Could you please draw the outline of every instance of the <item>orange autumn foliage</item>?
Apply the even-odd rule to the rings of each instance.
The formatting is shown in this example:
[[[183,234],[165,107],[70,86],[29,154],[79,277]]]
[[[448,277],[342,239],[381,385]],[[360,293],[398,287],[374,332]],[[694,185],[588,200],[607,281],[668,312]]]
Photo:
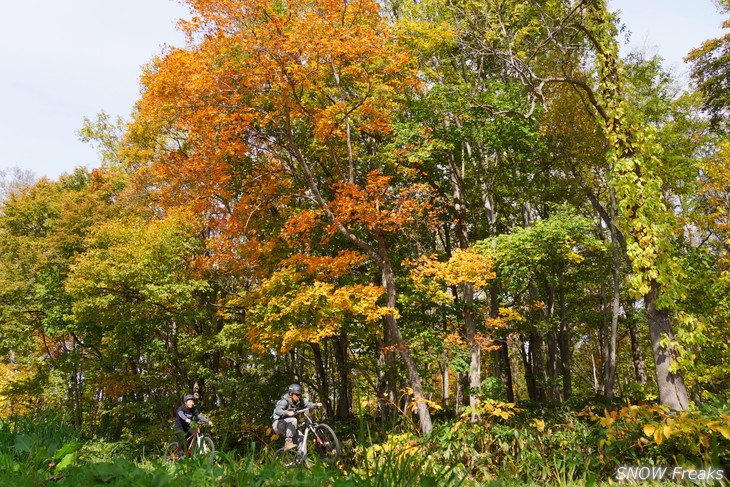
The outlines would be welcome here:
[[[162,206],[186,205],[199,214],[206,215],[210,223],[210,255],[230,270],[243,270],[258,265],[258,259],[275,252],[277,244],[269,240],[275,235],[304,237],[325,218],[374,227],[385,225],[387,231],[413,220],[417,204],[407,201],[418,189],[393,196],[386,175],[363,175],[363,188],[356,183],[360,153],[353,131],[377,138],[391,133],[391,115],[398,106],[396,95],[419,85],[406,54],[394,41],[375,1],[363,0],[354,3],[326,0],[282,2],[267,0],[188,0],[194,18],[180,23],[189,40],[186,48],[172,48],[148,66],[142,79],[144,87],[137,114],[129,132],[129,155],[150,179]],[[336,192],[329,212],[300,206],[311,197],[301,178],[322,180]],[[285,223],[269,226],[272,211]],[[381,203],[390,198],[390,210]]]
[[[390,232],[397,231],[405,226],[412,224],[425,215],[433,217],[435,209],[425,201],[431,190],[426,185],[414,184],[400,191],[394,191],[390,185],[392,177],[384,175],[377,171],[373,171],[367,175],[367,184],[363,187],[348,183],[341,183],[336,186],[337,196],[330,206],[332,212],[337,222],[357,225],[371,230],[378,229]],[[331,232],[336,231],[333,225]]]

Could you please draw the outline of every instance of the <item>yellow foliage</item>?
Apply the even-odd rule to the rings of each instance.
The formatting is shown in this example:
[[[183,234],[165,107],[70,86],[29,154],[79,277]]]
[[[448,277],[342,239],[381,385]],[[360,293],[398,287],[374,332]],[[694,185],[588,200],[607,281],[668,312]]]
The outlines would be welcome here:
[[[435,402],[425,398],[421,397],[422,398],[415,398],[409,402],[407,409],[407,413],[412,414],[417,411],[418,405],[421,402],[426,404],[428,408],[432,411],[438,411],[443,410],[441,406]]]
[[[729,440],[730,440],[730,427],[726,425],[722,426],[718,425],[710,428],[714,429],[712,430],[719,432],[724,437]]]
[[[428,289],[429,283],[436,279],[443,282],[444,286],[451,286],[465,284],[471,284],[478,288],[484,288],[496,275],[493,269],[493,261],[484,255],[469,249],[456,249],[449,260],[441,263],[432,256],[422,256],[413,263],[414,267],[411,273],[411,278],[415,284],[423,289]]]
[[[721,415],[722,421],[706,417],[696,411],[685,411],[678,414],[668,410],[667,406],[655,405],[629,405],[617,411],[604,411],[604,416],[599,416],[591,412],[580,413],[592,421],[598,421],[605,430],[606,438],[601,441],[600,448],[607,447],[617,441],[624,441],[637,433],[637,426],[641,428],[642,436],[635,440],[635,445],[642,449],[651,444],[661,445],[671,439],[692,445],[696,445],[697,453],[710,448],[712,436],[718,434],[730,440],[730,417]]]
[[[23,414],[29,410],[31,401],[29,397],[12,395],[10,389],[13,383],[29,379],[32,375],[31,369],[21,364],[11,363],[4,359],[0,363],[0,418],[6,418],[11,414]]]
[[[392,459],[394,455],[397,458],[401,458],[420,454],[420,444],[415,438],[408,434],[398,434],[388,436],[386,442],[372,446],[365,451],[365,457],[369,464],[374,464],[379,462],[384,453],[391,453],[392,455],[384,458]]]
[[[583,256],[574,252],[570,251],[571,252],[568,252],[566,256],[568,260],[577,264],[578,264],[584,261],[586,259]]]
[[[398,316],[396,309],[380,306],[377,302],[384,292],[381,286],[356,284],[340,285],[319,279],[332,276],[348,266],[342,262],[349,256],[351,261],[358,261],[347,253],[337,258],[318,258],[302,271],[302,265],[288,265],[261,281],[259,288],[250,294],[246,300],[237,300],[237,305],[246,307],[248,311],[245,333],[253,348],[260,353],[271,347],[285,352],[300,343],[320,343],[325,339],[338,333],[345,316],[358,317],[369,323],[376,323],[385,316],[391,314]],[[289,262],[303,264],[304,259]],[[312,279],[308,271],[312,271],[316,277]]]
[[[499,308],[499,316],[505,319],[505,321],[511,321],[522,322],[526,321],[526,318],[516,310],[505,308]]]
[[[521,409],[516,407],[515,403],[506,403],[487,398],[480,401],[473,407],[466,408],[460,419],[461,422],[470,422],[474,413],[482,417],[489,416],[496,418],[500,418],[505,420],[509,419],[517,413],[522,411]]]

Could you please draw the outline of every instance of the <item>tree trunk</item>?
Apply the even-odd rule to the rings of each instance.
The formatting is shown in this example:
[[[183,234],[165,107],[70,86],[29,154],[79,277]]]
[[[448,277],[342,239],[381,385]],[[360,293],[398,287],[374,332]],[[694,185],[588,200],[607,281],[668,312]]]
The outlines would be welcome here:
[[[633,363],[636,381],[643,385],[645,385],[648,381],[645,361],[638,328],[633,318],[633,302],[626,306],[627,313],[628,329],[629,329]]]
[[[620,311],[620,280],[621,258],[619,247],[618,231],[614,225],[609,225],[612,245],[612,258],[611,273],[612,281],[611,320],[604,336],[606,351],[604,359],[604,374],[603,378],[604,388],[604,395],[607,397],[613,397],[615,388],[617,349],[617,339],[618,319]],[[616,221],[616,207],[615,190],[610,189],[610,216],[612,221]]]
[[[450,389],[449,366],[449,360],[448,353],[444,351],[444,356],[441,362],[439,362],[441,382],[442,408],[446,411],[449,406]]]
[[[660,402],[674,410],[684,411],[689,409],[688,395],[681,372],[671,372],[670,368],[676,360],[677,351],[672,344],[675,339],[670,320],[668,310],[656,308],[660,285],[656,281],[652,281],[650,290],[644,298],[655,365],[657,384]],[[670,342],[666,347],[661,343],[666,338]]]
[[[515,398],[512,372],[507,341],[499,341],[499,348],[496,352],[498,355],[498,360],[500,364],[502,381],[507,402],[515,402]]]
[[[478,402],[478,395],[481,389],[481,346],[476,339],[476,324],[473,311],[471,307],[473,303],[473,284],[467,283],[462,286],[462,290],[464,310],[464,318],[466,338],[470,348],[469,391],[469,405],[473,408]],[[476,413],[472,413],[472,421],[477,421],[478,417]]]
[[[535,330],[530,333],[530,361],[532,365],[532,372],[534,383],[534,395],[533,400],[540,402],[545,402],[547,397],[546,390],[546,377],[544,356],[543,349],[543,339],[539,332]]]
[[[457,374],[456,381],[456,386],[455,411],[458,415],[460,413],[466,402],[464,392],[468,383],[468,374],[461,372]]]
[[[384,317],[385,326],[405,366],[410,386],[413,391],[413,399],[416,403],[416,408],[420,422],[421,431],[426,434],[432,430],[432,421],[423,391],[420,375],[410,350],[403,338],[397,323],[395,315],[391,313]],[[386,306],[395,309],[397,295],[395,278],[387,252],[380,252],[383,259],[381,270],[383,283],[386,293]],[[385,242],[381,236],[381,249]]]
[[[461,145],[459,154],[451,154],[449,161],[451,183],[453,192],[453,210],[456,217],[456,233],[460,249],[469,249],[469,238],[466,191],[465,186],[465,157],[472,157],[472,147],[467,141]],[[473,407],[477,404],[481,386],[481,344],[475,339],[477,332],[473,308],[474,300],[474,291],[472,283],[466,283],[461,286],[465,336],[470,349],[470,361],[468,390],[469,400],[469,405]],[[462,126],[458,117],[454,117],[454,123],[458,126]],[[472,414],[472,422],[478,419],[476,414]]]
[[[563,400],[569,400],[572,396],[572,373],[571,369],[572,355],[572,349],[570,341],[570,336],[565,323],[561,321],[560,328],[558,334],[558,340],[560,352],[562,383],[562,396]]]
[[[533,371],[533,365],[530,351],[531,347],[531,344],[528,339],[527,344],[527,351],[525,348],[525,343],[520,345],[519,350],[523,363],[526,387],[529,399],[536,402],[537,391],[535,375]]]
[[[559,365],[558,352],[557,333],[554,329],[550,329],[546,335],[547,352],[546,363],[546,398],[551,401],[559,401],[561,398],[561,391],[558,385],[558,375]],[[547,294],[546,319],[550,321],[555,315],[555,296],[556,292],[555,285],[548,281],[546,284]]]
[[[314,367],[316,375],[319,400],[324,404],[327,417],[332,417],[332,405],[329,396],[329,392],[327,376],[322,355],[321,346],[316,343],[310,343],[310,346],[313,352]]]
[[[547,356],[546,369],[548,379],[547,388],[547,399],[551,401],[561,401],[561,390],[558,383],[558,372],[559,368],[558,349],[558,343],[557,332],[553,330],[548,331],[546,336],[547,350]]]
[[[507,342],[497,338],[494,343],[498,348],[491,352],[493,376],[501,380],[505,398],[509,402],[514,402],[514,396],[511,367]],[[499,317],[499,285],[496,279],[491,284],[489,289],[490,303],[489,314],[491,319]]]
[[[591,360],[593,376],[593,384],[594,394],[599,394],[602,389],[601,390],[600,384],[598,379],[598,375],[595,358],[594,354],[591,351]]]
[[[332,338],[334,357],[338,372],[338,381],[336,391],[336,416],[341,419],[347,419],[351,417],[352,405],[352,397],[350,387],[350,371],[347,356],[348,345],[346,327],[344,323],[338,336]]]
[[[72,401],[73,425],[78,431],[82,427],[83,419],[82,387],[81,383],[80,374],[76,364],[74,363],[73,369],[71,375],[71,395]]]
[[[656,162],[643,159],[642,151],[654,154],[659,147],[659,143],[648,132],[638,137],[636,128],[627,121],[625,110],[630,107],[624,94],[627,85],[621,67],[621,61],[617,54],[616,31],[603,28],[611,25],[611,18],[604,1],[592,1],[587,3],[587,17],[595,26],[596,35],[593,39],[597,48],[606,54],[598,57],[600,96],[607,101],[604,112],[604,126],[616,158],[612,186],[617,191],[616,198],[623,198],[622,204],[627,208],[624,215],[629,233],[644,255],[650,256],[650,263],[638,265],[633,260],[634,271],[642,274],[649,284],[649,290],[644,297],[660,401],[674,410],[688,410],[688,396],[681,372],[671,372],[670,368],[676,361],[676,350],[671,343],[674,339],[668,311],[656,307],[661,286],[649,271],[660,272],[661,258],[670,258],[658,244],[659,239],[671,239],[671,223],[660,223],[672,211],[659,209],[667,202],[660,188],[661,180],[652,172]],[[649,215],[659,223],[647,223],[642,214]],[[642,189],[634,193],[626,190],[628,186]],[[663,339],[670,340],[667,346],[660,344]]]
[[[378,403],[378,408],[381,418],[381,422],[385,422],[388,417],[393,413],[395,407],[396,397],[395,391],[394,354],[392,350],[392,342],[389,337],[389,329],[384,325],[384,329],[383,340],[376,340],[376,344],[378,356],[378,369],[376,383]]]
[[[559,287],[558,291],[559,307],[559,318],[558,343],[560,351],[560,361],[562,380],[562,399],[566,400],[572,397],[572,374],[571,370],[572,354],[572,350],[567,321],[567,313],[565,297],[564,276],[562,270],[559,274]]]

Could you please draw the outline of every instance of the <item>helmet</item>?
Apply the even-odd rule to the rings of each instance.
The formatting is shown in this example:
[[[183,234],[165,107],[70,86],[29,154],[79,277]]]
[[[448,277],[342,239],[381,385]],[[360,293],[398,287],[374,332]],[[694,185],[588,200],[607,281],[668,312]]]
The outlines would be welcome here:
[[[302,393],[302,387],[298,384],[291,384],[288,388],[288,393],[291,394],[296,394],[301,395]]]
[[[184,396],[183,401],[184,403],[188,401],[189,400],[195,400],[195,399],[194,395],[190,394]]]

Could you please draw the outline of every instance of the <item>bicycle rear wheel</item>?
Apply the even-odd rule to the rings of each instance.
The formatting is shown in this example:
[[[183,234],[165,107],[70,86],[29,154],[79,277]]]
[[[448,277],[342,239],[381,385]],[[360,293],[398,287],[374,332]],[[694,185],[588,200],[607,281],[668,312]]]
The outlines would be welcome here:
[[[289,449],[279,448],[281,449],[277,450],[274,456],[274,461],[280,464],[285,467],[289,467],[301,465],[305,465],[305,460],[302,454],[295,448]]]
[[[168,444],[165,450],[164,457],[165,462],[173,462],[177,460],[181,457],[181,453],[179,446],[177,442],[173,442]]]
[[[335,463],[341,454],[340,444],[338,439],[331,427],[325,424],[320,424],[315,427],[314,447],[316,451],[324,461],[330,464]]]

